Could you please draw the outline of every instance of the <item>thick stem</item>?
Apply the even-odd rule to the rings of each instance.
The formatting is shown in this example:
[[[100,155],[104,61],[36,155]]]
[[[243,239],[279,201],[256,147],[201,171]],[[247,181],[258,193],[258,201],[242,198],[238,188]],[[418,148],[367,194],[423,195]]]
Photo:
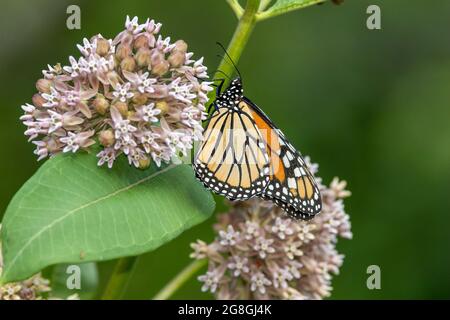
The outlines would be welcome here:
[[[255,16],[258,10],[260,4],[260,0],[248,0],[245,8],[244,12],[240,18],[236,29],[230,42],[228,46],[227,51],[234,63],[237,64],[239,59],[246,44],[252,32],[256,22]],[[231,77],[234,71],[235,71],[233,65],[224,57],[219,65],[218,70],[219,70]],[[214,78],[222,78],[223,74],[217,72]],[[228,82],[226,80],[224,84],[226,86]]]
[[[121,298],[128,284],[132,274],[135,266],[139,256],[134,256],[132,257],[125,257],[118,260],[115,266],[112,274],[109,280],[105,290],[102,296],[102,300],[117,300]]]
[[[201,260],[196,260],[187,266],[174,278],[158,293],[155,295],[154,300],[165,300],[169,298],[186,282],[200,270],[201,268],[207,264],[207,259]]]

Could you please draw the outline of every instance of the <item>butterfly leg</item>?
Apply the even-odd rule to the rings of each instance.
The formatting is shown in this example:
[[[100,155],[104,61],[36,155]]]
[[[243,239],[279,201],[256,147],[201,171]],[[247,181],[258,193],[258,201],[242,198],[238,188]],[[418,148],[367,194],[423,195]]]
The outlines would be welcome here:
[[[211,119],[213,114],[210,114],[210,111],[213,106],[215,106],[213,107],[217,110],[219,109],[215,102],[214,102],[210,104],[207,111],[208,115],[208,117],[205,121],[205,122],[209,122]]]
[[[216,95],[217,97],[220,96],[222,89],[224,83],[226,79],[224,78],[216,78],[211,81],[215,82],[213,81],[220,81],[219,84],[215,84],[213,83],[212,86],[216,87]]]
[[[218,84],[214,84],[213,82],[212,86],[216,87],[216,96],[219,96],[221,92],[224,82],[227,79],[221,78],[217,78],[212,80],[214,81],[212,82],[216,81],[220,81],[220,83]],[[218,107],[215,101],[209,105],[207,112],[209,114],[211,110],[212,106],[214,106],[216,111],[217,109],[218,111]],[[210,119],[210,115],[209,118],[206,120],[209,121]]]

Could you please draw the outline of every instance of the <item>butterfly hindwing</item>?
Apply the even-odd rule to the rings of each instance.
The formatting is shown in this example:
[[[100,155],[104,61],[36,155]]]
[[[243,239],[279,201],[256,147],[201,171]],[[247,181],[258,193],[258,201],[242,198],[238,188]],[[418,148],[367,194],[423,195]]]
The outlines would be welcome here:
[[[270,160],[270,180],[265,190],[261,196],[263,199],[270,200],[274,202],[281,207],[292,217],[306,220],[311,218],[321,211],[322,204],[319,189],[303,158],[287,139],[284,135],[264,113],[254,104],[250,100],[246,99],[244,101],[248,106],[252,113],[256,123],[261,132],[266,143],[266,147]]]

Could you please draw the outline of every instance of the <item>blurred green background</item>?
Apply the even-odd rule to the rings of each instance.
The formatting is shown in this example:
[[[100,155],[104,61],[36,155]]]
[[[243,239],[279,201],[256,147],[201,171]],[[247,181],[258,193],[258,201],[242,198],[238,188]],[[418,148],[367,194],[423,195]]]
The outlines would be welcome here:
[[[258,24],[239,63],[240,70],[244,77],[247,96],[264,109],[299,149],[320,164],[320,176],[328,183],[335,175],[347,180],[353,196],[346,200],[346,208],[351,217],[354,239],[339,242],[339,248],[346,258],[340,274],[333,279],[333,298],[379,299],[384,298],[450,298],[450,231],[449,189],[450,178],[450,0],[423,1],[415,0],[380,1],[372,0],[347,0],[338,6],[328,3],[274,18]],[[197,56],[203,56],[211,71],[216,68],[220,51],[215,42],[228,43],[236,24],[236,19],[224,0],[123,1],[36,1],[16,0],[2,2],[0,13],[0,99],[1,103],[0,142],[2,153],[0,160],[0,213],[4,211],[12,196],[39,166],[32,152],[33,148],[23,135],[24,128],[18,119],[21,114],[20,105],[30,101],[35,89],[34,84],[47,64],[67,63],[69,55],[78,54],[75,45],[85,37],[100,33],[109,38],[121,31],[126,15],[137,15],[141,18],[153,17],[163,23],[162,34],[184,39]],[[197,239],[212,240],[213,218],[154,252],[145,255],[139,262],[125,298],[150,297],[189,262],[189,243]],[[65,27],[66,9],[69,4],[79,4],[82,12],[82,29],[71,31]],[[377,3],[381,8],[382,29],[371,31],[366,28],[366,7]],[[366,286],[366,268],[373,263],[381,267],[381,290],[368,290]],[[208,294],[202,294],[197,280],[192,280],[177,293],[175,298],[210,298]],[[112,262],[100,263],[101,283],[105,283],[111,270]]]

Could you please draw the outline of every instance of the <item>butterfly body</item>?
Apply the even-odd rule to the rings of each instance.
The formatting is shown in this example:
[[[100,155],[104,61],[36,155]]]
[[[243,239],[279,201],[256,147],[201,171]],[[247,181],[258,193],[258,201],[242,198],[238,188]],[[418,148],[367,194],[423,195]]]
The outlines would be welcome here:
[[[284,209],[293,218],[306,220],[315,216],[321,209],[321,199],[319,190],[301,155],[287,140],[284,135],[264,113],[261,109],[244,96],[240,78],[235,78],[227,89],[220,94],[220,85],[217,98],[213,103],[215,110],[211,116],[205,132],[203,142],[194,160],[193,166],[197,177],[207,188],[232,200],[246,200],[256,196],[273,202]]]

